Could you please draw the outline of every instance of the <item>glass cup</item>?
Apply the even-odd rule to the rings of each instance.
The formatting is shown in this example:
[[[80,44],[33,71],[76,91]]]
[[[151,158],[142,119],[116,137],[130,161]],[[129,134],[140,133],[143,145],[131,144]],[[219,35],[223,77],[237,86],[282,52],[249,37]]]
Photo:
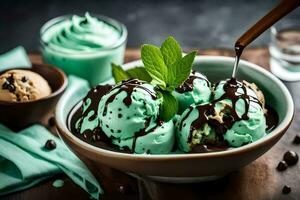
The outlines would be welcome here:
[[[51,64],[60,68],[67,74],[72,74],[83,78],[89,81],[90,85],[94,86],[102,82],[107,80],[112,77],[111,67],[111,63],[119,64],[123,64],[127,38],[127,30],[125,26],[119,22],[113,19],[104,16],[96,15],[91,15],[98,19],[115,28],[119,32],[120,36],[118,39],[118,41],[111,46],[99,48],[95,48],[91,51],[67,51],[52,44],[50,45],[47,41],[49,37],[50,32],[55,32],[53,27],[61,26],[67,20],[71,19],[72,15],[66,15],[59,17],[55,18],[49,21],[43,25],[40,31],[40,42],[42,55],[45,63]]]
[[[298,17],[293,19],[284,19],[275,25],[271,27],[271,42],[269,47],[270,57],[270,68],[271,72],[279,78],[284,81],[300,81],[300,21]]]

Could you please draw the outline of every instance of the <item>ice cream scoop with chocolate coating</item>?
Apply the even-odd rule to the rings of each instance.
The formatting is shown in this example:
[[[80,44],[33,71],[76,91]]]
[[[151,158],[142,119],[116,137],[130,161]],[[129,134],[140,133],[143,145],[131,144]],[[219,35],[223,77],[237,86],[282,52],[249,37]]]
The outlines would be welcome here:
[[[40,75],[32,71],[28,70],[23,70],[17,69],[15,70],[11,70],[4,73],[0,75],[0,100],[4,101],[13,102],[20,102],[36,100],[47,96],[51,94],[51,88],[46,80]]]
[[[222,81],[215,85],[213,100],[207,104],[193,105],[184,112],[177,123],[177,133],[178,145],[180,149],[186,152],[192,151],[200,145],[204,145],[217,146],[221,144],[227,143],[229,147],[238,147],[255,141],[263,137],[266,133],[266,122],[264,114],[264,99],[261,95],[259,100],[257,94],[246,82],[240,82],[230,78],[230,80]]]
[[[179,106],[178,109],[178,114],[182,114],[182,112],[192,104],[199,104],[208,103],[210,99],[211,95],[211,85],[207,78],[202,74],[198,72],[194,71],[192,71],[192,72],[188,78],[182,85],[175,89],[174,94],[174,95],[178,101]]]
[[[95,96],[95,98],[85,98],[83,105],[83,118],[81,118],[77,124],[80,134],[85,134],[89,132],[93,132],[96,129],[101,130],[100,139],[104,137],[109,138],[109,142],[115,145],[122,150],[128,150],[133,153],[140,153],[162,154],[169,153],[173,148],[175,139],[174,132],[174,125],[172,119],[168,122],[163,122],[159,117],[159,107],[161,103],[161,99],[157,96],[153,85],[136,79],[131,79],[122,82],[113,87],[104,95],[100,98]],[[88,109],[93,107],[95,109]]]

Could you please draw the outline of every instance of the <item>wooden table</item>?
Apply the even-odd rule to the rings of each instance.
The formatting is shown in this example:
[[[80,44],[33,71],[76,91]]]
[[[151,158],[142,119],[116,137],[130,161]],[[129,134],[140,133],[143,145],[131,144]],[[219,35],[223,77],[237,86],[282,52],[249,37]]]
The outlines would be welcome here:
[[[152,199],[171,199],[171,195],[175,199],[224,199],[236,200],[243,199],[263,200],[268,199],[272,200],[279,199],[300,199],[300,165],[294,166],[283,172],[277,172],[276,167],[286,150],[293,150],[300,153],[300,147],[291,143],[293,139],[300,129],[300,116],[299,107],[297,103],[300,97],[298,83],[287,83],[293,95],[296,106],[295,118],[290,128],[280,141],[268,152],[254,162],[236,172],[232,173],[225,177],[216,181],[196,184],[170,184],[138,181],[138,192],[127,195],[121,194],[110,194],[106,193],[102,199]],[[12,194],[1,198],[6,200],[41,199],[46,200],[55,199],[90,199],[88,194],[84,192],[81,188],[76,185],[68,178],[64,175],[58,175],[30,189]],[[267,49],[249,49],[244,52],[243,58],[259,65],[269,70],[269,55]],[[199,53],[205,55],[219,55],[232,56],[234,52],[226,50],[201,50],[200,48]],[[140,58],[139,50],[133,49],[127,49],[126,54],[125,63]],[[59,189],[52,186],[53,181],[57,179],[64,179],[65,185]],[[282,188],[286,183],[292,187],[292,192],[286,196],[281,193]],[[39,54],[30,54],[31,61],[38,63],[42,62],[41,58]]]

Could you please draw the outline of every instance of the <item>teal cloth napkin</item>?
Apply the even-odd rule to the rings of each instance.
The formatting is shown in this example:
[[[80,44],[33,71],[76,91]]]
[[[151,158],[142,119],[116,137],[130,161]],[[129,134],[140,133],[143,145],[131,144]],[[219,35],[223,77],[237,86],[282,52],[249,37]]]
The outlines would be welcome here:
[[[72,179],[77,184],[90,194],[94,198],[98,199],[100,194],[103,192],[98,182],[84,164],[74,153],[70,151],[60,139],[52,134],[44,127],[40,125],[34,125],[16,133],[3,125],[0,124],[0,196],[31,187],[40,182],[59,173],[64,173]],[[0,72],[3,68],[2,61],[9,54],[8,58],[13,60],[14,56],[11,56],[12,54],[17,55],[15,60],[22,66],[28,58],[26,52],[21,50],[15,49],[13,51],[0,56]],[[87,82],[77,77],[71,77],[69,80],[69,89],[73,85],[83,84]],[[45,142],[50,139],[55,140],[57,147],[53,150],[48,150],[44,148]]]
[[[11,68],[21,67],[23,68],[27,68],[31,67],[31,63],[26,53],[25,49],[21,46],[19,46],[0,56],[0,67],[1,71],[7,70]]]

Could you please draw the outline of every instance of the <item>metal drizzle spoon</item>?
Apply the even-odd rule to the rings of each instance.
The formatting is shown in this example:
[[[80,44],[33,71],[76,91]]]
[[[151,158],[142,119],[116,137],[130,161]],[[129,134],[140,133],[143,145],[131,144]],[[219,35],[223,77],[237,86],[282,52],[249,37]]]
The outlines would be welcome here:
[[[238,65],[240,58],[241,55],[245,47],[270,27],[276,22],[295,9],[300,5],[300,0],[282,0],[279,4],[268,13],[249,29],[236,41],[235,46],[235,50],[236,54],[234,66],[232,76],[232,78],[236,78],[237,71],[238,69]]]

